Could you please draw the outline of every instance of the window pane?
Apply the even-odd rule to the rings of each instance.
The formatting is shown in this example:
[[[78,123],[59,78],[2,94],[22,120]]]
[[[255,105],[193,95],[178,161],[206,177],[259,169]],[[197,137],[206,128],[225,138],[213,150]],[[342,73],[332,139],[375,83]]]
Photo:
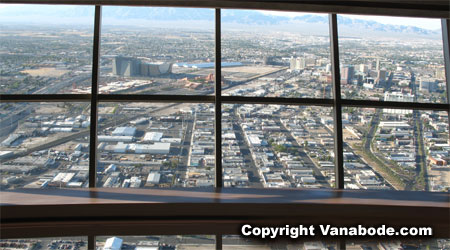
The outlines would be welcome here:
[[[214,9],[122,7],[104,6],[102,15],[101,74],[99,92],[106,94],[155,94],[178,95],[212,95],[214,91]]]
[[[286,12],[246,10],[226,10],[222,11],[222,57],[223,95],[236,96],[304,97],[315,98],[331,98],[331,70],[329,45],[328,16],[323,14],[313,14]]]
[[[447,103],[441,25],[441,19],[407,18],[395,17],[338,15],[341,75],[342,97],[348,99],[382,100],[387,101],[437,103]]]
[[[214,148],[214,108],[212,104],[123,103],[101,103],[98,110],[99,120],[98,139],[99,143],[98,147],[99,161],[97,172],[98,179],[97,186],[102,187],[126,187],[141,188],[164,187],[187,187],[214,186],[215,161]]]
[[[15,239],[0,239],[0,249],[41,249],[45,250],[50,249],[64,249],[83,250],[87,250],[87,237],[77,236],[73,236],[71,237],[64,237],[42,238],[37,238]]]
[[[449,163],[449,150],[448,113],[444,111],[420,111],[393,109],[343,108],[344,163],[345,173],[345,187],[352,189],[386,189],[440,191],[448,191],[450,186]]]
[[[329,249],[331,250],[336,249],[336,243],[331,241],[305,241],[297,239],[292,239],[288,236],[280,236],[275,239],[268,239],[264,240],[260,238],[245,237],[238,235],[224,235],[222,241],[223,239],[223,250],[249,250],[256,249],[260,250],[283,249],[321,249],[325,250]],[[304,237],[303,235],[298,237]]]
[[[189,250],[193,249],[202,250],[211,249],[215,249],[215,236],[211,235],[161,235],[159,236],[155,235],[153,236],[100,236],[96,237],[96,243],[97,249],[168,249],[166,250],[175,249]]]
[[[30,188],[88,187],[88,183],[90,107],[90,103],[0,103],[0,157],[1,185],[2,189],[23,187]]]
[[[299,187],[318,188],[334,186],[334,165],[332,108],[323,107],[314,107],[275,105],[253,105],[223,104],[222,109],[222,162],[224,174],[224,187],[259,187],[278,188]]]
[[[91,84],[94,6],[60,6],[38,5],[8,5],[2,4],[0,10],[0,94],[44,94],[67,93],[91,93],[88,89]]]
[[[346,243],[346,249],[350,250],[361,249],[428,249],[432,250],[447,249],[450,247],[450,239],[429,239],[421,240],[413,239],[415,240],[407,239],[403,239],[401,240],[391,240],[387,241],[373,240],[355,241]]]

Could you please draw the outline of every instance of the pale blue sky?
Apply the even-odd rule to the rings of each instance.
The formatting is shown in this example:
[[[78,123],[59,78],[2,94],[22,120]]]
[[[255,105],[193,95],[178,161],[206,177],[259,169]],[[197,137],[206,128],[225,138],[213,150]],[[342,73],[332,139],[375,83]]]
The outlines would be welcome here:
[[[354,19],[372,20],[384,24],[403,25],[410,26],[414,26],[422,28],[434,30],[441,29],[441,19],[421,18],[397,17],[381,16],[359,15],[344,15],[347,17]],[[259,11],[268,15],[287,16],[291,17],[311,14],[313,13],[284,12],[278,11]],[[0,8],[4,8],[9,6],[5,4],[0,4]],[[11,6],[20,6],[20,4],[9,5]],[[327,15],[325,14],[316,14],[319,15]]]
[[[421,18],[398,17],[382,16],[358,15],[344,15],[347,17],[354,19],[372,20],[384,24],[402,25],[419,27],[421,28],[434,30],[441,29],[441,19]],[[281,12],[267,11],[260,11],[266,14],[281,16],[288,16],[292,17],[310,14],[312,13]],[[327,15],[325,14],[317,14],[320,15]]]

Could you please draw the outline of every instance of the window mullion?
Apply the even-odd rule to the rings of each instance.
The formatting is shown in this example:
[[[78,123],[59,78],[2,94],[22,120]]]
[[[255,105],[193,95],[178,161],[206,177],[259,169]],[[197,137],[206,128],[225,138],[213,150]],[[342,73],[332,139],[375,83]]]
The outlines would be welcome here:
[[[442,29],[443,45],[444,57],[445,73],[446,83],[447,99],[447,103],[450,103],[450,41],[449,43],[450,37],[450,19],[442,19],[441,24],[442,22]],[[449,108],[448,112],[449,116],[448,123],[449,121],[449,128],[450,126],[450,106],[449,104]]]
[[[93,49],[92,78],[91,99],[91,110],[90,133],[90,150],[89,173],[89,187],[91,188],[96,187],[96,178],[97,156],[97,125],[98,119],[97,115],[98,95],[99,66],[100,50],[100,39],[101,17],[101,6],[97,5],[95,9],[94,32]]]
[[[222,159],[221,136],[221,107],[222,103],[221,94],[221,9],[217,8],[215,10],[215,187],[220,189],[223,185],[222,178]]]
[[[339,54],[338,41],[337,18],[337,14],[329,14],[329,22],[330,44],[332,70],[333,88],[334,100],[333,98],[334,120],[334,142],[335,164],[335,187],[339,189],[344,189],[344,181],[343,158],[343,147],[342,124],[342,103],[341,99],[340,78]]]
[[[216,250],[220,250],[223,249],[222,235],[220,234],[216,234],[215,237],[215,242]]]
[[[89,235],[88,238],[88,249],[96,249],[96,244],[95,237],[96,239],[95,235]]]

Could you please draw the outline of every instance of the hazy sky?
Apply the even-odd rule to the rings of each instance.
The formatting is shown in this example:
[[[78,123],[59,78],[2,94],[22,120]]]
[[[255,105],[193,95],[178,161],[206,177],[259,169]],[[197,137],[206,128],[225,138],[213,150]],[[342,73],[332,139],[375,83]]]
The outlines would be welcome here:
[[[384,24],[404,25],[409,26],[414,26],[422,28],[434,30],[441,29],[441,19],[419,18],[410,18],[398,17],[380,16],[358,15],[346,15],[346,16],[354,19],[358,19],[371,20]],[[291,17],[305,15],[307,13],[286,12],[274,11],[259,11],[266,14],[281,16],[289,16]],[[4,8],[9,5],[4,4],[0,4],[0,8]],[[20,5],[15,5],[16,7]],[[15,6],[11,5],[9,6]]]
[[[344,15],[347,17],[354,19],[372,20],[384,24],[403,25],[410,26],[414,26],[422,28],[434,30],[441,29],[441,19],[420,18],[398,17],[380,16],[358,15]],[[305,15],[304,13],[286,12],[260,11],[266,14],[282,16],[289,16],[291,17]]]

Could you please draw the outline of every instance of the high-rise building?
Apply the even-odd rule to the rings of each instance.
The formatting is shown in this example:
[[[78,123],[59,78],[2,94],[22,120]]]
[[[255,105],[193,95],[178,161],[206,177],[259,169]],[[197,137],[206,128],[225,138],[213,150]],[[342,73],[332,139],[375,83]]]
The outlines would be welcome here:
[[[354,72],[354,66],[350,65],[346,66],[345,65],[342,69],[341,67],[341,83],[346,84],[351,84],[352,80],[353,80]]]
[[[306,66],[306,59],[303,57],[299,57],[295,58],[291,57],[290,62],[290,69],[293,70],[301,70],[305,68]]]
[[[438,87],[438,82],[436,79],[432,78],[421,78],[419,86],[419,90],[422,91],[434,92],[437,91]]]
[[[139,65],[140,61],[134,58],[130,57],[129,57],[118,56],[113,59],[113,64],[112,71],[114,75],[123,76],[138,76],[140,71]]]
[[[368,65],[364,64],[360,64],[359,67],[359,71],[363,73],[367,73],[368,71]]]
[[[112,71],[114,75],[130,77],[131,76],[148,76],[146,77],[156,76],[168,73],[170,73],[172,69],[172,63],[154,63],[142,62],[141,60],[131,57],[116,56],[113,60],[113,64]]]
[[[435,77],[440,80],[444,80],[445,78],[445,68],[443,67],[439,67],[441,68],[436,68],[435,73]]]
[[[275,58],[277,57],[271,56],[264,56],[263,59],[263,64],[266,65],[276,65],[276,63]]]
[[[377,72],[377,76],[376,83],[379,84],[384,84],[386,82],[387,72],[384,68],[383,70],[378,70]]]

